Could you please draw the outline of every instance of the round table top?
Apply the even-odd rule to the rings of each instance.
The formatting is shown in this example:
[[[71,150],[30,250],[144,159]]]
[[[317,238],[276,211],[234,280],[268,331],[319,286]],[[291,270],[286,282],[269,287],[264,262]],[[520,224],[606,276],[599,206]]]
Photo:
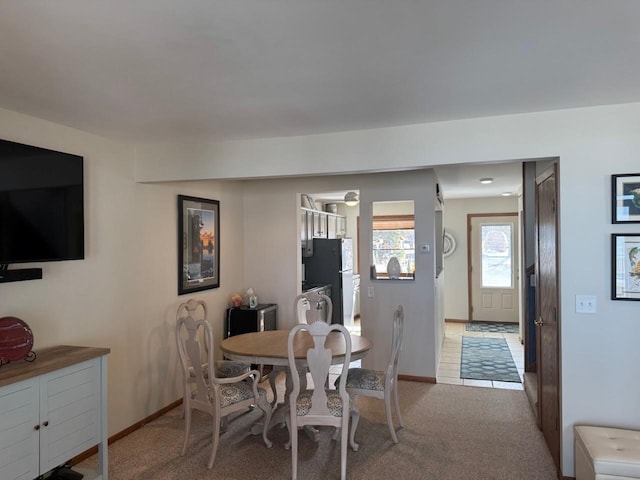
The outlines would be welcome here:
[[[255,332],[238,335],[227,338],[222,341],[220,346],[226,357],[233,360],[274,365],[288,365],[287,345],[289,330],[270,330],[272,331]],[[344,337],[339,332],[331,332],[327,338],[326,347],[332,351],[332,358],[335,363],[340,363],[345,354],[345,344]],[[306,360],[306,351],[314,345],[310,334],[305,331],[299,331],[294,338],[294,354],[297,359]],[[352,345],[351,360],[362,358],[373,345],[367,338],[351,334]]]

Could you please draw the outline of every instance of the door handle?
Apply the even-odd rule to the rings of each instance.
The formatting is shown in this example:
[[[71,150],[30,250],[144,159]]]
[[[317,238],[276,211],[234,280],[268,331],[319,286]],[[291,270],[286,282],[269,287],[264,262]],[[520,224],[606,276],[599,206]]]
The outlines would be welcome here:
[[[542,318],[543,317],[539,317],[538,319],[534,321],[534,323],[535,325],[540,327],[543,326],[544,322]]]

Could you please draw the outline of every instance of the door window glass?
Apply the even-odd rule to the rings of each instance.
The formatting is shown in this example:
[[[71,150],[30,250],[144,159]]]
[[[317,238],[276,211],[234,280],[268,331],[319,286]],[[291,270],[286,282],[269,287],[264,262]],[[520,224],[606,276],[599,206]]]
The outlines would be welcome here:
[[[513,288],[513,265],[512,228],[511,224],[489,224],[481,224],[481,240],[482,268],[481,279],[483,288]]]

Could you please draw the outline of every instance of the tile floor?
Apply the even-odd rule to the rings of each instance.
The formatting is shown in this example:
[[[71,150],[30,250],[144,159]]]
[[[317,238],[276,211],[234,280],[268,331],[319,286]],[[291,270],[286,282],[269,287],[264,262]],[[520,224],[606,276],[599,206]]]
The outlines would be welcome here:
[[[436,379],[438,383],[506,389],[523,390],[523,383],[468,379],[460,379],[460,367],[462,343],[462,336],[473,336],[499,338],[505,338],[521,378],[524,373],[524,347],[520,341],[519,334],[465,331],[465,323],[457,322],[445,322],[445,336],[441,352],[440,363]]]

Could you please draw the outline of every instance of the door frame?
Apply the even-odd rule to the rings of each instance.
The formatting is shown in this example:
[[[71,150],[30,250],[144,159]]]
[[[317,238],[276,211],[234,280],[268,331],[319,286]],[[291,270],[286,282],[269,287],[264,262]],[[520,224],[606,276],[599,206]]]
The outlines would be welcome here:
[[[472,230],[471,226],[473,218],[482,217],[490,217],[513,216],[518,217],[518,212],[513,212],[499,213],[494,212],[490,213],[479,213],[467,214],[467,281],[468,303],[468,320],[469,322],[473,321],[472,308],[472,237]],[[519,230],[518,233],[518,242],[517,249],[521,244],[522,240]],[[522,304],[522,298],[519,294],[519,303]],[[519,270],[521,265],[518,263],[515,267]],[[521,318],[518,319],[518,325],[521,321]],[[520,282],[516,279],[516,283]]]

